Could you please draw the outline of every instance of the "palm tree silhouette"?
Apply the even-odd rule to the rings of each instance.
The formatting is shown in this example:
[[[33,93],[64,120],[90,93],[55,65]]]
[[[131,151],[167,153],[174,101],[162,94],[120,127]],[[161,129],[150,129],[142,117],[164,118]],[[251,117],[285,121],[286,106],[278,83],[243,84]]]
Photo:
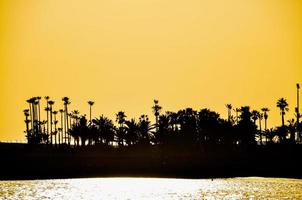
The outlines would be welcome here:
[[[38,129],[38,121],[36,113],[36,103],[37,105],[36,97],[33,97],[29,99],[28,98],[27,103],[29,103],[30,116],[31,120],[31,129],[34,136],[35,137],[39,134]]]
[[[301,139],[300,130],[299,131],[300,127],[299,127],[300,125],[299,120],[301,116],[299,112],[299,93],[300,87],[299,83],[296,84],[297,92],[297,99],[296,114],[296,119],[297,117],[296,122],[296,127],[298,138],[299,141]]]
[[[138,128],[140,135],[139,141],[140,140],[142,144],[146,145],[150,143],[150,131],[151,131],[153,127],[151,125],[151,121],[150,123],[149,119],[147,115],[141,115],[141,117],[139,119]]]
[[[72,113],[69,113],[67,114],[69,118],[69,123],[68,121],[69,125],[68,134],[69,145],[72,144],[72,140],[71,142],[72,139],[71,134],[70,136],[69,131],[73,125],[72,122],[73,117]]]
[[[160,114],[160,112],[162,108],[163,107],[159,106],[159,102],[158,100],[154,100],[154,106],[152,108],[153,112],[155,116],[155,121],[156,121],[155,123],[156,131],[158,131],[158,118]]]
[[[265,130],[267,130],[267,126],[268,112],[270,111],[269,108],[267,108],[265,107],[260,110],[263,112],[263,116],[265,121]]]
[[[92,113],[92,107],[94,104],[94,102],[92,101],[88,101],[89,106],[90,110],[90,120],[89,121],[91,125],[92,120],[91,122],[92,119],[92,115],[91,117]]]
[[[262,125],[263,113],[260,113],[259,111],[259,120],[258,118],[259,122],[259,130],[260,142],[261,146],[263,144],[262,141]]]
[[[51,144],[53,144],[53,139],[52,124],[53,124],[52,117],[53,112],[52,111],[52,107],[54,103],[55,102],[51,100],[49,101],[48,102],[49,106],[50,118],[50,137],[51,135],[50,140]]]
[[[261,121],[263,118],[263,114],[256,110],[253,110],[251,113],[251,117],[255,125],[256,125],[257,120],[259,120],[259,137],[260,143],[262,146],[262,134],[261,125]]]
[[[38,118],[37,116],[38,122],[38,129],[39,133],[43,132],[41,130],[41,116],[40,107],[40,103],[41,97],[39,96],[36,97],[38,109]]]
[[[251,118],[252,118],[255,125],[256,125],[256,122],[259,118],[260,113],[256,110],[252,110],[251,114]]]
[[[103,140],[106,145],[107,145],[114,140],[114,132],[115,128],[113,124],[112,120],[108,119],[110,118],[104,117],[103,115],[98,118],[92,120],[93,123],[96,127],[98,132],[98,136],[103,144]]]
[[[295,131],[296,133],[295,119],[292,119],[287,121],[288,123],[288,124],[287,128],[290,134],[290,141],[293,145],[295,142]]]
[[[50,110],[48,102],[47,104],[47,108],[46,106],[45,110],[47,114],[47,118],[46,122],[47,130],[46,134],[49,139],[50,134],[49,133],[49,114]]]
[[[124,133],[125,129],[124,131],[124,126],[123,126],[125,122],[125,118],[127,117],[123,111],[119,111],[116,115],[116,121],[119,125],[119,129],[117,130],[118,136],[118,143],[122,145],[124,144]]]
[[[54,116],[54,131],[53,135],[54,133],[55,145],[57,145],[57,133],[58,133],[57,129],[57,125],[58,121],[57,122],[56,116],[58,112],[57,111],[53,111],[52,113]]]
[[[133,119],[125,121],[126,127],[127,127],[126,136],[126,142],[129,146],[131,145],[135,145],[137,143],[139,134],[139,126],[137,122],[136,123],[135,119]]]
[[[163,114],[159,116],[158,125],[158,131],[154,132],[153,135],[153,142],[160,145],[166,144],[170,141],[168,141],[169,136],[171,136],[173,132],[175,136],[178,130],[177,128],[178,118],[177,113],[171,112],[166,112],[166,114]]]
[[[42,126],[42,131],[41,129],[42,135],[42,140],[46,145],[48,142],[48,136],[46,132],[45,126],[47,122],[48,121],[44,120],[41,122],[40,123]]]
[[[232,108],[232,104],[227,104],[225,105],[228,111],[228,120],[230,123],[231,119],[231,114]]]
[[[37,108],[39,103],[37,99],[37,97],[35,97],[35,99],[33,103],[34,113],[35,113],[34,117],[34,121],[35,129],[36,134],[40,134],[40,128],[39,130],[40,123],[38,115],[38,108]]]
[[[47,114],[47,135],[49,135],[49,110],[50,112],[49,107],[49,101],[50,97],[48,96],[43,97],[45,98],[46,102],[46,106],[45,110]]]
[[[29,126],[30,120],[28,119],[29,115],[29,109],[25,109],[23,110],[25,117],[26,131],[27,137],[28,139],[29,133]]]
[[[277,105],[276,106],[280,109],[280,113],[282,118],[282,125],[278,130],[278,135],[281,141],[279,142],[284,142],[286,138],[286,128],[284,122],[284,116],[289,109],[288,108],[288,104],[286,100],[287,99],[281,98],[277,101]]]
[[[257,129],[255,123],[256,122],[255,119],[252,119],[252,113],[249,106],[243,106],[242,108],[241,106],[241,111],[240,120],[238,124],[238,131],[242,134],[240,135],[241,141],[241,142],[247,144],[251,145],[255,145],[256,143],[255,137],[257,133]]]
[[[37,106],[38,102],[37,101],[37,97],[33,97],[29,99],[28,98],[27,102],[29,105],[29,110],[24,113],[26,116],[27,120],[25,122],[28,124],[26,125],[27,127],[30,122],[31,126],[31,128],[30,130],[28,126],[29,131],[27,135],[28,143],[34,144],[38,144],[41,143],[42,139],[42,135],[39,129],[40,121],[39,123],[37,112]],[[30,121],[28,118],[30,115]]]
[[[63,143],[63,114],[64,110],[62,109],[59,110],[60,114],[60,119],[61,123],[60,121],[61,125],[60,123],[61,127],[60,125],[59,138],[59,144]]]
[[[33,129],[33,124],[32,119],[33,121],[32,112],[31,104],[32,100],[30,99],[29,99],[25,101],[29,104],[29,108],[28,111],[29,109],[30,123],[31,129]]]
[[[263,114],[265,125],[264,123],[265,128],[264,126],[265,130],[265,133],[269,133],[267,131],[267,126],[268,112],[270,111],[269,108],[265,107],[260,110],[264,113]],[[268,137],[266,134],[265,139],[266,137],[266,144],[268,141]]]
[[[64,104],[65,117],[64,120],[65,118],[64,122],[65,120],[64,129],[65,129],[64,134],[65,142],[66,144],[66,139],[69,139],[67,140],[69,145],[70,145],[70,139],[69,135],[67,138],[68,129],[69,131],[68,118],[68,104],[70,104],[69,98],[67,97],[63,97],[62,100]]]
[[[277,102],[276,106],[280,109],[280,113],[282,118],[282,127],[284,127],[284,116],[289,109],[288,108],[288,104],[286,99],[284,98],[280,98]]]

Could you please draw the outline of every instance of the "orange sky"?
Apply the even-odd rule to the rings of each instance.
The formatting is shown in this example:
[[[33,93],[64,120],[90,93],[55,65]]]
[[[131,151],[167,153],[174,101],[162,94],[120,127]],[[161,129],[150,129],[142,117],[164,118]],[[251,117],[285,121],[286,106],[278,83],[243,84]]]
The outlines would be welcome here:
[[[0,107],[0,140],[24,140],[24,119],[22,110],[27,107],[25,100],[32,96],[43,96],[48,95],[56,101],[55,108],[62,107],[61,96],[71,97],[71,109],[78,109],[82,114],[89,112],[87,100],[92,100],[96,102],[93,108],[93,114],[104,114],[113,119],[117,111],[124,110],[127,116],[136,118],[143,113],[151,115],[151,108],[154,98],[159,99],[164,111],[189,107],[198,108],[208,107],[221,113],[222,117],[226,117],[225,103],[231,103],[235,106],[250,105],[254,110],[265,106],[270,108],[269,126],[279,124],[281,120],[276,105],[276,100],[281,97],[287,98],[290,105],[290,112],[286,115],[287,119],[292,118],[295,104],[295,84],[302,81],[302,2],[298,0],[207,0],[193,0],[189,1],[171,0],[114,0],[110,1],[94,0],[81,1],[77,0],[12,0],[8,1],[0,0],[0,86],[1,90]]]

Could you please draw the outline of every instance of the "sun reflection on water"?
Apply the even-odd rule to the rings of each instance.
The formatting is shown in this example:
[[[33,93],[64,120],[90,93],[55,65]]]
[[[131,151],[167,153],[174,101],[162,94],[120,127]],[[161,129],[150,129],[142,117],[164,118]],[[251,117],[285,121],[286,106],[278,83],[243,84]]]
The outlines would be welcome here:
[[[174,179],[152,178],[96,178],[74,179],[41,180],[21,181],[0,181],[0,199],[91,199],[279,199],[283,198],[292,199],[302,199],[302,181],[293,179],[262,178],[250,177],[251,178],[212,179]]]

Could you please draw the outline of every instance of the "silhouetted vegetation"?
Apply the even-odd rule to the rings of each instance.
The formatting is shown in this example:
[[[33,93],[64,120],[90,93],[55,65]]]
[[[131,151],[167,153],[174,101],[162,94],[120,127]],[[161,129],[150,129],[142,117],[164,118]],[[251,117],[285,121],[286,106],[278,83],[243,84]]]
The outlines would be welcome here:
[[[86,115],[80,115],[79,110],[68,111],[68,105],[71,103],[68,97],[62,97],[62,108],[57,111],[53,110],[55,102],[46,96],[46,105],[45,109],[46,113],[46,120],[42,120],[40,111],[41,97],[33,97],[27,100],[30,109],[24,109],[26,129],[26,136],[29,144],[48,144],[56,147],[62,145],[81,146],[90,145],[100,145],[118,147],[141,145],[164,145],[195,146],[212,145],[245,147],[259,145],[286,144],[299,144],[301,141],[301,125],[299,122],[300,115],[298,105],[295,110],[296,119],[290,119],[286,125],[284,117],[289,110],[289,106],[285,98],[280,98],[276,103],[276,107],[280,109],[281,121],[281,125],[274,128],[268,129],[267,125],[269,109],[265,107],[260,110],[251,110],[249,106],[242,106],[233,109],[232,104],[226,104],[227,114],[227,119],[222,119],[218,113],[206,108],[199,110],[195,110],[191,108],[187,108],[174,112],[169,111],[163,112],[158,100],[154,100],[154,105],[151,107],[154,114],[155,123],[151,123],[147,115],[141,115],[138,120],[131,118],[129,119],[123,111],[117,112],[115,122],[102,115],[97,118],[92,118],[92,111],[93,101],[88,101],[89,111],[89,120],[86,119]],[[263,118],[264,120],[264,131],[262,128]],[[232,110],[235,111],[235,116],[232,115]],[[297,83],[297,92],[300,86]],[[299,97],[297,93],[297,100]]]

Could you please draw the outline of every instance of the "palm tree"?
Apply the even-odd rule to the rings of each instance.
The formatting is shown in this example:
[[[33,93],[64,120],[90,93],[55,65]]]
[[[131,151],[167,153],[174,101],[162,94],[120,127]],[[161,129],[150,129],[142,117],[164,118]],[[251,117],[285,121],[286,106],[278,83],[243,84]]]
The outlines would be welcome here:
[[[240,133],[239,140],[243,143],[251,145],[255,145],[256,143],[255,137],[256,137],[257,132],[257,128],[255,124],[255,119],[252,118],[252,114],[249,106],[243,106],[242,108],[241,106],[241,111],[240,120],[238,124],[238,132]]]
[[[261,116],[260,112],[256,110],[252,110],[251,115],[251,117],[256,127],[256,123],[258,119],[259,121],[259,129],[260,127],[259,133],[260,139],[259,137],[260,143],[261,144],[262,144],[262,140],[261,129]]]
[[[52,117],[52,113],[53,115],[52,111],[52,107],[54,103],[54,101],[50,101],[52,100],[48,101],[49,106],[50,118],[50,134],[51,138],[50,136],[51,142],[52,145],[53,143],[53,139],[52,124],[53,124]]]
[[[109,118],[105,117],[103,115],[98,118],[92,120],[93,123],[96,127],[98,135],[97,136],[97,140],[99,140],[102,142],[100,143],[104,143],[107,145],[114,140],[114,132],[115,128],[113,122]]]
[[[47,107],[45,107],[45,110],[47,114],[47,118],[46,122],[47,130],[46,134],[49,140],[49,134],[50,136],[49,131],[49,116],[50,108],[48,103],[47,102]]]
[[[127,128],[126,135],[126,142],[129,146],[132,145],[136,144],[138,140],[139,134],[139,130],[138,123],[134,120],[136,119],[132,119],[129,121],[130,120],[125,121],[126,127]]]
[[[72,141],[72,138],[70,134],[69,135],[69,131],[73,125],[72,123],[73,115],[72,113],[69,113],[67,114],[69,118],[69,122],[67,123],[69,123],[68,136],[69,144],[72,144],[71,139]]]
[[[59,110],[60,114],[60,117],[61,125],[59,133],[59,143],[60,145],[62,141],[63,144],[63,114],[64,110],[62,109]]]
[[[298,138],[299,141],[301,137],[299,127],[299,120],[301,116],[299,112],[299,91],[300,87],[299,83],[296,84],[297,92],[297,99],[296,114],[296,119],[297,117],[296,123],[296,127]]]
[[[259,122],[259,129],[260,143],[262,146],[262,125],[263,113],[260,113],[259,111],[259,120],[258,118]]]
[[[91,118],[92,120],[91,116],[92,112],[92,107],[94,104],[94,102],[92,101],[88,101],[88,102],[90,109],[90,121],[89,121],[91,125]]]
[[[70,138],[71,137],[67,137],[68,129],[69,131],[68,118],[68,104],[70,104],[69,98],[67,97],[63,97],[62,100],[64,103],[65,119],[65,123],[64,125],[65,129],[64,136],[65,140],[68,138],[68,143],[70,146]]]
[[[57,111],[53,111],[52,113],[54,116],[54,128],[55,132],[54,130],[55,145],[57,145],[57,131],[58,133],[57,129],[57,125],[58,121],[57,122],[56,116],[58,112]]]
[[[24,109],[23,111],[25,116],[26,130],[27,138],[29,134],[29,126],[30,120],[28,119],[29,115],[29,109]]]
[[[38,110],[37,108],[39,103],[37,99],[37,97],[35,97],[35,99],[33,103],[34,112],[35,114],[34,118],[35,132],[38,134],[40,134],[40,128],[39,130],[40,123],[38,115]]]
[[[169,111],[165,113],[167,114],[163,114],[159,116],[158,127],[158,131],[153,133],[152,141],[156,144],[157,144],[161,145],[166,144],[172,139],[173,141],[173,138],[169,136],[173,136],[172,135],[175,137],[177,135],[178,129],[177,125],[178,123],[178,114],[174,112],[169,112]],[[172,134],[173,133],[174,133],[176,134]]]
[[[36,136],[38,135],[38,122],[36,114],[36,103],[37,105],[36,97],[33,97],[27,100],[27,101],[29,104],[30,115],[31,121],[31,127],[33,135]]]
[[[267,131],[267,126],[268,112],[270,111],[269,108],[267,108],[265,107],[260,110],[263,112],[263,116],[265,121],[265,133],[269,133]],[[266,137],[266,144],[268,142],[268,138],[266,134],[265,139]]]
[[[296,133],[295,119],[290,119],[292,120],[288,120],[288,124],[287,128],[290,134],[290,141],[293,145],[295,142],[295,131]]]
[[[228,120],[230,123],[231,119],[231,114],[232,108],[232,104],[227,104],[225,105],[228,111]]]
[[[26,121],[27,125],[26,125],[29,130],[30,134],[27,134],[28,143],[39,144],[41,141],[42,137],[41,137],[42,135],[39,130],[39,123],[37,115],[37,104],[38,104],[36,96],[31,98],[27,100],[27,102],[29,105],[29,110],[24,113],[25,114],[27,119]],[[30,122],[31,124],[31,129],[29,129],[28,125]],[[30,121],[28,118],[30,115]]]
[[[151,131],[153,127],[151,125],[151,121],[150,123],[149,119],[147,115],[141,115],[141,118],[140,116],[138,126],[138,130],[140,134],[140,136],[139,141],[143,144],[145,145],[150,144],[150,131]]]
[[[156,128],[156,132],[158,129],[158,118],[160,114],[160,112],[162,108],[163,107],[159,106],[159,102],[158,100],[154,100],[154,106],[152,108],[153,112],[155,116],[156,123],[155,124]]]
[[[251,118],[253,119],[255,126],[256,124],[256,122],[259,118],[260,114],[257,110],[253,110],[251,113]]]
[[[81,145],[84,146],[85,146],[87,139],[89,139],[89,134],[88,136],[89,128],[87,124],[87,121],[85,116],[81,116],[81,117],[78,124],[73,125],[75,126],[70,127],[69,134],[71,136],[74,138],[75,144],[77,146],[79,146],[80,142],[79,142],[81,138]]]
[[[29,100],[26,100],[29,105],[29,110],[28,108],[29,112],[30,118],[31,129],[33,129],[33,123],[32,119],[33,121],[32,112],[32,106],[31,108],[32,99],[27,99]]]
[[[265,132],[267,130],[267,126],[268,112],[270,111],[269,108],[267,108],[265,107],[260,110],[263,112],[263,116],[265,121]]]
[[[284,98],[280,98],[277,102],[276,106],[280,109],[280,113],[282,118],[282,127],[284,127],[284,116],[289,109],[288,108],[288,104],[286,99]]]
[[[41,117],[40,106],[40,102],[41,98],[42,97],[38,96],[36,98],[36,104],[38,107],[37,117],[38,125],[38,132],[41,133],[42,132],[41,129]]]
[[[119,111],[116,115],[116,122],[118,122],[119,126],[119,128],[117,132],[118,132],[118,143],[122,145],[124,144],[124,137],[123,139],[124,135],[124,126],[123,126],[125,122],[125,118],[127,117],[123,111]]]
[[[46,122],[48,121],[44,120],[40,122],[41,126],[42,140],[46,145],[48,142],[48,134],[47,136],[45,125],[48,123]]]
[[[50,112],[49,107],[49,101],[50,97],[48,96],[43,97],[45,98],[46,102],[46,106],[45,110],[47,114],[47,134],[49,134],[49,110]]]

